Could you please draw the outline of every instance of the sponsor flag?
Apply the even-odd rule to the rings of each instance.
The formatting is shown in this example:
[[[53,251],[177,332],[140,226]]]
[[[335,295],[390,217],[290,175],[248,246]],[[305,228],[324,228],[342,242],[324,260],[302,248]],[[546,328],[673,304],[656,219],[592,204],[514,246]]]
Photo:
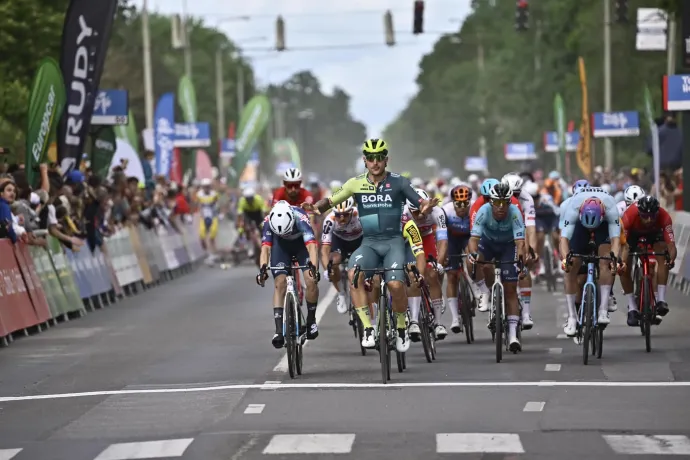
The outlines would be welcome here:
[[[115,133],[117,138],[127,141],[134,149],[138,151],[139,147],[138,142],[139,142],[134,119],[132,112],[130,107],[128,114],[128,123],[125,125],[115,125]]]
[[[89,132],[94,105],[106,56],[112,25],[117,7],[118,0],[71,0],[65,18],[63,27],[60,65],[65,83],[66,95],[66,107],[59,124],[57,141],[58,157],[63,174],[66,174],[77,166],[81,158],[86,138]]]
[[[28,113],[28,125],[26,139],[26,145],[25,168],[29,184],[34,185],[34,175],[36,166],[46,162],[47,151],[54,132],[65,104],[65,88],[60,69],[56,61],[46,57],[40,64],[32,85]]]
[[[154,115],[154,142],[155,164],[155,174],[169,177],[173,153],[175,135],[174,120],[174,102],[175,96],[171,93],[164,93],[158,102]]]
[[[245,106],[242,112],[237,132],[236,145],[236,155],[233,159],[232,168],[235,174],[231,173],[228,179],[228,184],[235,187],[238,183],[238,180],[251,156],[256,143],[267,127],[270,117],[271,104],[266,96],[261,94],[253,97]]]
[[[582,98],[582,106],[580,130],[580,136],[576,152],[576,157],[578,165],[583,174],[589,178],[591,175],[592,169],[590,121],[589,118],[587,85],[585,64],[583,58],[579,57],[578,61]]]
[[[563,100],[560,94],[556,94],[554,102],[554,112],[556,128],[558,148],[557,163],[557,170],[562,173],[563,169],[562,170],[566,149],[566,126],[564,105]]]
[[[112,126],[101,126],[94,132],[92,132],[92,140],[91,167],[94,173],[102,178],[107,178],[110,166],[117,147],[115,131]]]

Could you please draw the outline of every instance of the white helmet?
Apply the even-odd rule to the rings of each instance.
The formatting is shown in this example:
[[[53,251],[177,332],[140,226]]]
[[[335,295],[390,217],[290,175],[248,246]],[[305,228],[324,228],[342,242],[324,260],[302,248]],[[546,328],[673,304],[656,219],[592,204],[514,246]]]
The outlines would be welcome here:
[[[343,185],[341,181],[337,180],[332,180],[329,184],[330,189],[333,191],[339,188]]]
[[[458,177],[452,177],[450,181],[450,185],[454,187],[462,184],[462,180]]]
[[[247,198],[254,197],[256,193],[255,189],[252,187],[247,187],[242,191],[242,195]]]
[[[479,177],[478,175],[473,173],[468,176],[468,182],[472,183],[477,182],[479,181]]]
[[[205,178],[201,180],[201,184],[199,184],[203,187],[207,187],[212,185],[212,180],[208,178]]]
[[[338,213],[345,213],[350,211],[354,208],[355,204],[354,198],[350,197],[345,201],[335,206],[334,207],[334,211]]]
[[[419,188],[424,186],[425,182],[421,178],[417,177],[411,179],[411,185],[415,188]]]
[[[521,191],[523,184],[523,179],[517,174],[513,173],[509,173],[504,175],[501,182],[509,186],[513,193]]]
[[[420,188],[416,188],[415,190],[422,200],[429,200],[430,198],[426,191],[425,190]],[[410,210],[414,210],[414,211],[418,210],[418,203],[411,203],[408,199],[407,201],[407,205]]]
[[[608,194],[611,194],[611,185],[606,183],[604,184],[602,184],[601,187],[604,192]]]
[[[539,195],[539,187],[537,183],[531,181],[524,184],[523,188],[525,192],[527,192],[530,196],[535,197]]]
[[[629,206],[636,202],[641,198],[646,195],[645,191],[637,185],[631,185],[625,189],[624,195],[624,199],[627,205]]]
[[[281,200],[276,203],[269,213],[269,225],[273,233],[280,236],[287,235],[292,231],[295,223],[295,216],[291,205],[286,200]]]
[[[285,172],[283,176],[283,181],[286,182],[298,182],[302,181],[302,175],[301,171],[297,168],[290,168],[285,171]]]

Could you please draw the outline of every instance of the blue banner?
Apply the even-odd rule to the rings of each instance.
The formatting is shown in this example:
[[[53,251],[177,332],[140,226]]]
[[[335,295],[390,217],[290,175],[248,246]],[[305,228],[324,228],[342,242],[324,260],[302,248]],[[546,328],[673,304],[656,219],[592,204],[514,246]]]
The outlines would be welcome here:
[[[509,143],[504,145],[504,151],[505,159],[509,161],[522,161],[533,160],[537,159],[537,157],[534,143]]]
[[[559,152],[558,137],[558,133],[554,131],[549,131],[544,133],[544,152]],[[575,152],[579,141],[579,132],[574,131],[565,133],[566,141],[566,151],[571,152]]]
[[[488,162],[487,158],[481,157],[473,156],[471,157],[465,157],[464,166],[465,171],[470,172],[475,172],[484,171],[488,170]]]
[[[175,133],[174,114],[174,97],[173,93],[165,93],[160,99],[156,108],[154,116],[154,137],[155,159],[155,175],[169,176],[174,146]]]
[[[92,114],[91,121],[92,125],[127,125],[129,121],[128,118],[129,111],[128,98],[128,92],[125,90],[108,89],[106,90],[100,90],[95,99],[94,109]]]
[[[200,123],[181,123],[175,124],[175,137],[174,146],[181,148],[192,148],[207,147],[211,145],[210,130],[210,123],[202,122]]]
[[[235,139],[223,139],[221,147],[220,156],[222,158],[231,158],[235,156]]]
[[[592,135],[594,138],[615,137],[630,137],[639,136],[640,132],[640,128],[639,115],[637,111],[624,111],[622,112],[615,112],[607,113],[599,112],[593,114],[592,123]]]
[[[664,110],[673,111],[683,111],[690,110],[690,75],[672,75],[670,76],[664,76],[663,85],[663,98]]]

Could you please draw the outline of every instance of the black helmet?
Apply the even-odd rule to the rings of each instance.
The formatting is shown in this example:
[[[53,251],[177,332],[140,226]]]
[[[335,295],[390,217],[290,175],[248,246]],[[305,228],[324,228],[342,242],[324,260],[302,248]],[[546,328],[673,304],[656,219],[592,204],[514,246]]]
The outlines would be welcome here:
[[[490,199],[509,199],[512,195],[512,191],[509,185],[501,182],[493,186],[489,193]]]
[[[640,213],[650,215],[655,214],[659,211],[660,207],[659,201],[655,197],[650,195],[646,195],[638,200],[637,205],[638,209]]]

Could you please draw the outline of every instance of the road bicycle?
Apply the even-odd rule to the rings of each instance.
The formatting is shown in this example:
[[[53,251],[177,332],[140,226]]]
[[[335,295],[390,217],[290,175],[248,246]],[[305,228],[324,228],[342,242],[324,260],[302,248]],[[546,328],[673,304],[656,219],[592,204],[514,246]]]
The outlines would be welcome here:
[[[505,314],[505,304],[504,287],[502,281],[502,266],[511,265],[515,266],[520,275],[524,270],[524,262],[521,256],[517,260],[503,261],[494,260],[490,261],[475,261],[472,268],[472,277],[474,280],[476,273],[477,265],[481,264],[494,266],[494,282],[491,289],[491,295],[490,299],[491,307],[489,313],[489,328],[491,332],[493,340],[496,346],[496,362],[501,363],[503,356],[503,349],[505,346],[506,351],[510,351],[507,330],[508,332],[508,321]],[[521,331],[522,327],[521,314],[522,307],[518,296],[519,313],[518,311],[517,339],[521,342]],[[517,350],[512,352],[516,354]]]
[[[459,254],[457,255],[451,255],[450,258],[460,258],[459,268],[457,270],[459,273],[458,292],[457,296],[458,302],[458,313],[462,322],[462,332],[464,331],[467,343],[470,344],[474,342],[474,334],[473,319],[476,315],[476,299],[472,290],[464,264],[464,259],[468,254]],[[454,270],[454,268],[444,266],[444,270]]]
[[[422,279],[416,265],[411,265],[410,270],[415,277],[416,281],[420,283],[421,300],[419,321],[419,325],[422,345],[426,360],[429,363],[436,359],[436,338],[434,328],[436,320],[431,301],[430,293],[426,281]],[[429,261],[435,262],[432,256]]]
[[[547,234],[545,237],[542,259],[545,271],[544,276],[548,292],[555,292],[557,288],[557,279],[556,275],[557,271],[556,266],[556,262],[558,258],[551,244],[551,235]]]
[[[391,361],[391,351],[395,349],[398,370],[401,374],[406,367],[405,353],[398,352],[396,348],[397,329],[390,326],[396,324],[396,318],[392,308],[392,299],[389,294],[385,278],[386,273],[392,271],[403,271],[405,274],[405,283],[409,286],[410,282],[405,270],[398,268],[392,268],[362,269],[359,265],[355,265],[355,269],[353,275],[353,286],[357,290],[359,275],[363,272],[372,274],[372,276],[378,276],[380,284],[380,294],[377,309],[375,323],[377,326],[375,329],[375,335],[376,348],[379,352],[381,371],[382,383],[385,384],[391,379],[390,375]],[[371,290],[371,283],[366,283],[367,289]]]
[[[340,282],[341,286],[341,292],[344,293],[348,309],[349,326],[351,326],[353,330],[354,336],[358,342],[361,354],[365,356],[367,351],[366,348],[361,345],[364,334],[364,329],[361,321],[352,302],[347,268],[348,262],[347,258],[340,263],[340,268],[341,278]],[[329,277],[332,275],[332,268],[333,264],[330,260],[327,266]]]

